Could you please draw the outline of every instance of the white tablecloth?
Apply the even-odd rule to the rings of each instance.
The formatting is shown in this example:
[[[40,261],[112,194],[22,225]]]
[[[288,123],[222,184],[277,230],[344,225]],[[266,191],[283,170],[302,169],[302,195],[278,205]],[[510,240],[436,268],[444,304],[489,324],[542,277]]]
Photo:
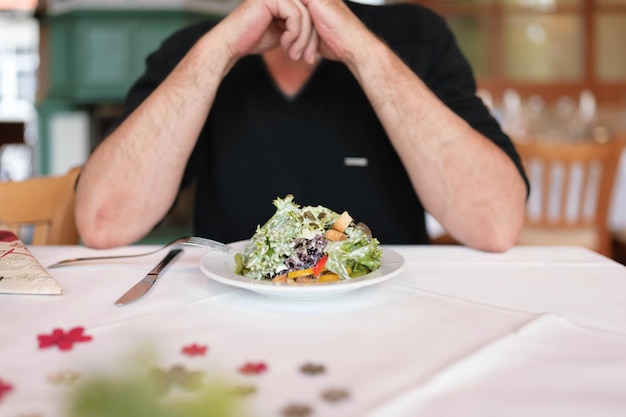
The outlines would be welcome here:
[[[408,261],[403,271],[389,281],[329,300],[299,302],[276,300],[214,282],[202,274],[198,266],[203,249],[187,249],[143,300],[120,308],[112,303],[139,279],[165,254],[49,270],[65,292],[62,296],[0,295],[0,384],[12,387],[0,393],[0,417],[34,415],[64,417],[63,409],[68,393],[86,376],[100,372],[115,374],[124,371],[132,353],[149,345],[161,369],[179,365],[255,388],[255,392],[242,398],[253,417],[287,416],[289,406],[298,405],[309,411],[305,416],[377,417],[464,416],[623,416],[626,412],[626,267],[585,249],[572,247],[517,247],[504,254],[490,254],[462,247],[428,246],[394,246]],[[36,336],[50,334],[57,328],[68,330],[81,326],[93,340],[75,344],[70,350],[39,347]],[[63,258],[93,253],[83,247],[32,247],[32,252],[45,266]],[[80,376],[74,384],[60,385],[51,383],[51,377],[68,370]],[[239,373],[242,364],[263,363],[267,370],[255,375]],[[306,363],[322,366],[325,372],[312,375],[299,370]],[[330,389],[344,393],[344,401],[329,401],[322,394]],[[183,350],[191,345],[206,347],[205,354],[185,355]],[[140,251],[147,246],[104,251],[110,253]]]

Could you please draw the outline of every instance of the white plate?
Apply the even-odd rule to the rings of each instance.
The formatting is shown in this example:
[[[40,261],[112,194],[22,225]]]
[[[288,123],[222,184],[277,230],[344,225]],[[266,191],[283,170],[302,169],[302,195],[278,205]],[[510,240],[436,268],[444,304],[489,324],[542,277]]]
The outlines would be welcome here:
[[[250,279],[234,273],[235,265],[234,254],[242,249],[247,242],[241,241],[230,244],[231,252],[226,255],[220,255],[215,252],[210,252],[201,257],[200,266],[202,272],[215,281],[232,286],[246,289],[268,297],[293,300],[311,300],[331,298],[343,295],[360,288],[380,283],[389,279],[401,272],[405,263],[404,258],[398,253],[390,249],[383,248],[381,267],[373,272],[357,278],[324,283],[304,284],[296,284],[274,283],[270,281]]]

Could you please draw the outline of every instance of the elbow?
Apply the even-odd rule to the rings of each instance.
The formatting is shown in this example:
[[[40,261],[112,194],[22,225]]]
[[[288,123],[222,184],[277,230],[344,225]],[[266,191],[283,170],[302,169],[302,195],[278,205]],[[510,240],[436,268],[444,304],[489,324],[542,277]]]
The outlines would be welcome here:
[[[102,227],[82,226],[77,226],[81,242],[87,247],[97,249],[109,249],[127,245],[133,243],[140,238],[134,239],[128,238],[116,233],[111,233],[111,228],[103,229]]]
[[[460,243],[479,250],[498,253],[505,252],[518,244],[526,218],[526,198],[527,192],[526,187],[521,178],[517,175],[518,181],[512,182],[509,187],[503,188],[497,193],[493,193],[491,197],[485,195],[477,200],[455,205],[448,213],[449,233]],[[494,199],[493,195],[502,195]]]
[[[145,237],[155,224],[151,227],[146,223],[141,223],[141,220],[136,217],[119,215],[103,215],[96,211],[94,214],[84,214],[76,216],[76,223],[80,238],[83,244],[88,247],[95,249],[109,249],[132,244]]]
[[[474,239],[459,240],[465,245],[486,252],[501,253],[506,252],[517,244],[519,233],[508,233],[501,230],[493,233],[484,233],[480,236]]]
[[[104,249],[113,248],[121,245],[116,244],[107,239],[103,239],[101,235],[92,233],[90,231],[86,231],[79,228],[79,233],[82,243],[87,247],[94,249]]]
[[[525,221],[525,212],[523,203],[518,209],[512,210],[501,210],[489,210],[488,213],[484,212],[470,220],[468,215],[464,216],[466,221],[460,223],[456,223],[449,231],[457,242],[466,246],[486,252],[502,253],[507,251],[517,244]]]
[[[469,247],[486,252],[501,253],[507,251],[517,244],[521,231],[521,227],[494,227],[489,226],[480,228],[477,231],[468,233],[458,232],[449,234],[453,242]]]
[[[524,222],[524,215],[509,217],[500,221],[492,221],[483,223],[485,226],[481,228],[479,235],[475,236],[474,241],[469,242],[469,246],[488,252],[500,253],[505,252],[515,246],[518,242]]]
[[[90,248],[97,249],[108,249],[123,246],[129,244],[138,239],[128,235],[130,230],[123,226],[124,221],[113,221],[107,216],[103,215],[98,211],[81,210],[77,207],[76,216],[76,225],[82,244]]]
[[[481,245],[480,249],[487,252],[502,253],[507,251],[516,245],[519,233],[514,234],[498,233],[493,235],[483,243]]]
[[[99,198],[105,193],[96,193],[90,188],[79,182],[76,192],[75,209],[75,215],[76,225],[82,244],[92,249],[108,249],[127,245],[135,242],[143,236],[141,227],[148,227],[140,221],[147,216],[141,218],[134,214],[135,212],[127,207],[119,204],[120,199],[110,198]]]
[[[83,216],[77,216],[77,227],[81,241],[87,247],[95,249],[106,249],[124,245],[123,243],[117,241],[111,237],[111,233],[107,232],[108,228],[102,224],[102,222]]]
[[[472,236],[475,240],[473,246],[484,251],[499,253],[505,252],[517,245],[525,223],[526,217],[526,190],[520,180],[519,187],[511,187],[520,191],[510,194],[510,198],[503,198],[495,201],[495,204],[483,206],[483,210],[480,211],[479,218],[477,219],[478,227],[472,228]]]

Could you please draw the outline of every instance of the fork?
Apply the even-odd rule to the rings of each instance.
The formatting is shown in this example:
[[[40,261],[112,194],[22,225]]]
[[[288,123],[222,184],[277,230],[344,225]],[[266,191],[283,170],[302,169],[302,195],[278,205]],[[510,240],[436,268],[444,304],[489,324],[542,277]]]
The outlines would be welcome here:
[[[79,262],[95,260],[102,260],[128,258],[145,256],[159,252],[166,248],[183,245],[203,247],[206,247],[219,252],[227,253],[229,249],[228,245],[214,240],[198,237],[191,236],[189,237],[182,237],[174,240],[155,250],[147,252],[135,254],[88,257],[73,258],[59,261],[47,267],[50,268],[54,268]]]

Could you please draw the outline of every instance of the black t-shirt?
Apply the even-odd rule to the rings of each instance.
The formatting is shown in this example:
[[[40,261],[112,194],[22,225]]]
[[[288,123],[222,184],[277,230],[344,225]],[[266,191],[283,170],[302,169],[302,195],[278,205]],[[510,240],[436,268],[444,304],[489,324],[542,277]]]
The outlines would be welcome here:
[[[355,220],[365,222],[383,244],[428,244],[423,207],[411,184],[402,164],[364,93],[348,69],[341,63],[323,60],[296,97],[285,97],[274,82],[260,56],[247,56],[236,63],[222,83],[186,170],[181,189],[195,180],[194,233],[229,242],[249,238],[274,212],[273,199],[291,194],[300,205],[323,205],[339,212],[347,210]],[[470,67],[460,52],[451,33],[442,18],[422,6],[405,4],[378,6],[347,3],[357,16],[375,33],[383,39],[447,106],[495,143],[509,155],[524,175],[513,145],[475,93],[475,83]],[[129,92],[125,117],[162,81],[198,39],[216,23],[207,21],[182,30],[169,38],[148,58],[146,72]]]

